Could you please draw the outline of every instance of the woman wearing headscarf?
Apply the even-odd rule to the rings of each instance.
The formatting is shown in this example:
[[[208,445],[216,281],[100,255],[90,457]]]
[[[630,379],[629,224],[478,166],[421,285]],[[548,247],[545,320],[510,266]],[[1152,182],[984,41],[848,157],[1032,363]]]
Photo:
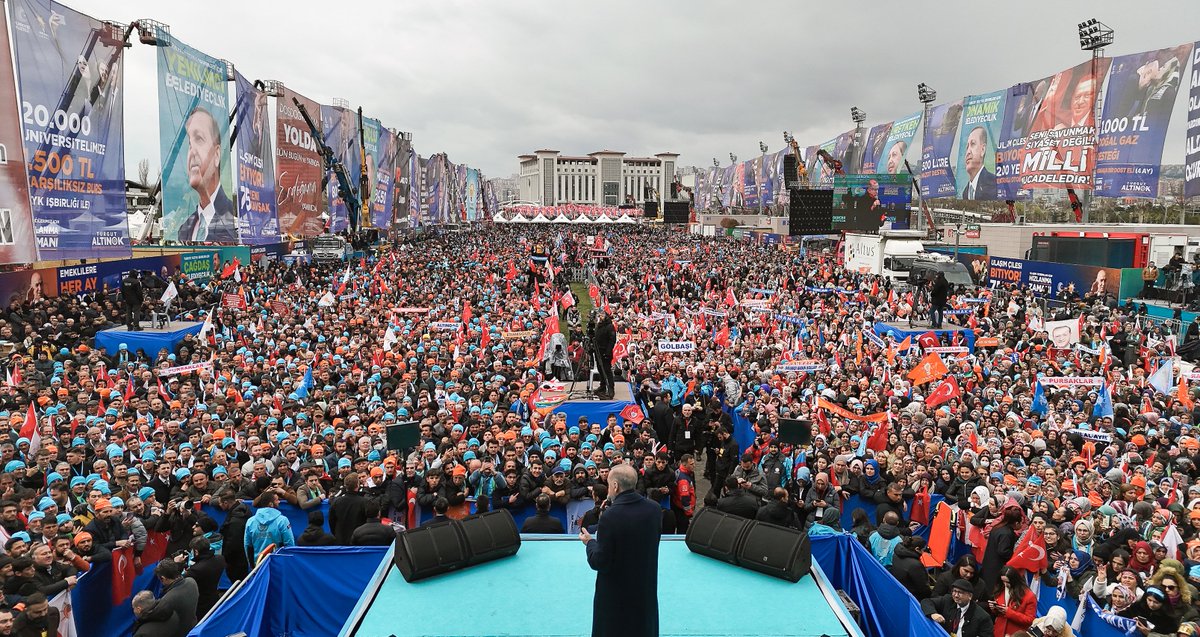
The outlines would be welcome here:
[[[824,510],[822,517],[809,528],[808,533],[809,537],[831,536],[843,534],[840,524],[840,510],[835,507],[829,507]]]
[[[1136,620],[1138,629],[1144,634],[1149,634],[1151,629],[1156,633],[1167,635],[1174,634],[1179,624],[1178,618],[1171,611],[1166,604],[1166,595],[1163,590],[1156,587],[1148,587],[1140,600],[1119,613],[1120,616]]]
[[[1074,533],[1071,541],[1071,545],[1074,550],[1082,551],[1091,555],[1097,545],[1094,535],[1094,526],[1090,519],[1082,519],[1074,524]]]
[[[1054,606],[1050,608],[1045,616],[1037,619],[1031,624],[1031,628],[1038,630],[1043,637],[1073,637],[1074,633],[1069,624],[1066,617],[1066,611],[1060,606]]]
[[[939,575],[936,579],[931,597],[939,597],[950,594],[954,581],[961,579],[970,582],[975,590],[974,599],[983,601],[988,593],[984,588],[978,563],[972,554],[965,554],[957,560],[951,568]]]
[[[1019,533],[1024,525],[1024,514],[1017,502],[1011,496],[1003,505],[1000,517],[990,522],[984,531],[986,540],[981,567],[981,576],[986,590],[993,590],[999,580],[1001,569],[1013,555]]]
[[[868,459],[862,462],[862,471],[859,496],[867,502],[874,502],[876,495],[885,491],[887,483],[884,480],[880,472],[879,463],[874,459]]]
[[[1001,571],[1000,579],[987,605],[987,609],[994,616],[994,637],[1008,637],[1029,627],[1037,616],[1037,599],[1026,583],[1024,576],[1015,569],[1006,565]]]
[[[1108,603],[1103,606],[1104,610],[1120,615],[1133,604],[1137,601],[1138,595],[1132,590],[1123,584],[1118,583],[1111,587],[1111,593]]]
[[[1134,549],[1129,561],[1128,568],[1139,574],[1144,579],[1150,577],[1153,573],[1157,565],[1156,561],[1153,554],[1153,550],[1149,542],[1142,540],[1134,544]]]
[[[1165,598],[1165,605],[1173,617],[1180,623],[1200,619],[1200,614],[1192,605],[1192,596],[1190,588],[1185,577],[1180,570],[1182,565],[1171,560],[1164,560],[1148,583],[1148,587],[1153,587],[1163,591]],[[1165,563],[1174,562],[1170,565]]]
[[[896,548],[893,554],[892,564],[888,568],[892,575],[919,601],[930,597],[929,575],[921,560],[921,556],[925,549],[926,545],[924,538],[914,535],[905,538]]]

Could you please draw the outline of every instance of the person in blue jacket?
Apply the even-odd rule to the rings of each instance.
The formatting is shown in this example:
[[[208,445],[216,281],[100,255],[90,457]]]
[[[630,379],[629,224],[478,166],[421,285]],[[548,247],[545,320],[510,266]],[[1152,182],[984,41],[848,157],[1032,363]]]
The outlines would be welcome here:
[[[254,567],[260,554],[264,549],[273,544],[275,549],[296,544],[289,520],[278,510],[279,496],[275,490],[269,490],[264,492],[253,502],[257,512],[246,522],[244,543],[250,568]]]

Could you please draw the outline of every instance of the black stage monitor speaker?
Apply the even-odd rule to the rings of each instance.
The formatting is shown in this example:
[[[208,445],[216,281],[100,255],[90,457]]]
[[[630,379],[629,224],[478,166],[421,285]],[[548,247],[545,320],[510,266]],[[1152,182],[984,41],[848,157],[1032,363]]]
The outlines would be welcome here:
[[[502,509],[470,516],[461,520],[461,526],[469,553],[468,565],[474,565],[493,560],[514,555],[518,552],[521,542],[519,532],[514,519],[509,511]]]
[[[833,189],[792,188],[789,192],[789,236],[796,236],[818,234],[827,234],[832,231],[833,217]]]
[[[685,543],[691,551],[717,560],[736,565],[738,553],[749,526],[753,521],[741,517],[721,512],[712,507],[705,507],[699,511],[689,525],[685,538]]]
[[[778,438],[781,443],[802,446],[810,444],[812,439],[812,424],[811,420],[796,419],[780,419],[778,434]]]
[[[811,571],[811,545],[807,532],[757,521],[750,524],[738,555],[738,566],[792,582],[796,582]]]
[[[787,188],[799,188],[801,185],[798,179],[796,167],[796,156],[790,153],[784,156],[783,173],[785,177],[785,184]]]
[[[394,558],[394,563],[408,583],[467,567],[469,554],[460,524],[456,521],[445,521],[410,529],[398,534]]]
[[[663,221],[667,224],[688,224],[690,215],[689,203],[686,201],[667,201],[663,203]]]
[[[516,554],[520,547],[520,536],[511,513],[505,509],[467,517],[460,521],[452,520],[414,528],[398,534],[394,558],[394,563],[406,581],[411,582]]]
[[[658,201],[645,201],[643,205],[643,216],[646,218],[656,218],[658,214]]]

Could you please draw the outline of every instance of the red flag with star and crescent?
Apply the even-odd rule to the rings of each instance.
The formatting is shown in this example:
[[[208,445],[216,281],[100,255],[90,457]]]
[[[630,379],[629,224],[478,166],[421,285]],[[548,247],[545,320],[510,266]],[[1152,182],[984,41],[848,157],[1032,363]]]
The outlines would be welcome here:
[[[1048,561],[1045,541],[1042,533],[1030,525],[1019,539],[1011,557],[1007,562],[1008,566],[1029,572],[1037,572],[1046,568]]]

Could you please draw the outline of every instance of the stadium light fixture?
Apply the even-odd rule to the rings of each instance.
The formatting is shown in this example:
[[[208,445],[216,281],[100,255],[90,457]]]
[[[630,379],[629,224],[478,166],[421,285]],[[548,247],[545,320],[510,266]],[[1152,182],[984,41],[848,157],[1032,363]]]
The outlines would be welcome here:
[[[1078,34],[1081,49],[1087,51],[1096,51],[1114,43],[1114,30],[1098,20],[1093,18],[1085,21],[1078,24]]]
[[[853,105],[850,110],[852,119],[855,123],[861,124],[866,121],[867,115],[864,111]]]
[[[733,153],[728,154],[732,164],[736,164],[737,160],[737,156]]]
[[[919,83],[917,87],[919,101],[926,104],[935,102],[937,93],[933,88],[924,83]]]

